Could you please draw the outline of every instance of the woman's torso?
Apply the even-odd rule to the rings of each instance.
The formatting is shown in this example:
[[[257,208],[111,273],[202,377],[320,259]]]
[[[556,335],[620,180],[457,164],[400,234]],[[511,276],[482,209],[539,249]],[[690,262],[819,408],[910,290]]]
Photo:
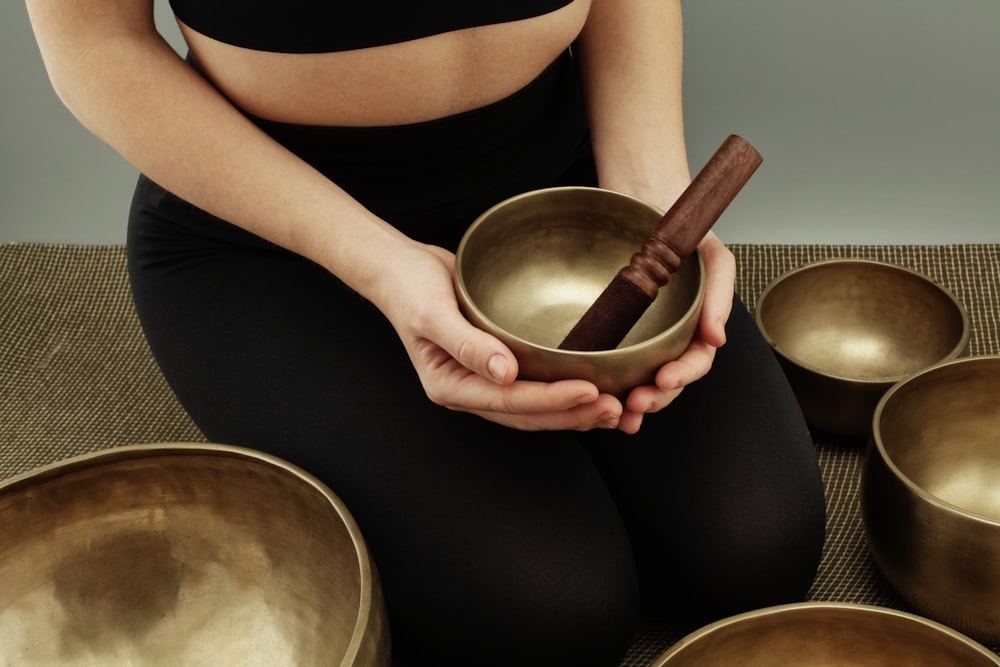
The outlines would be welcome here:
[[[391,44],[314,53],[286,53],[230,44],[197,31],[179,18],[180,28],[201,70],[234,104],[253,116],[285,123],[337,126],[376,126],[408,124],[448,116],[478,108],[507,97],[527,85],[575,40],[586,18],[590,0],[549,0],[548,6],[563,5],[536,16],[449,31]]]

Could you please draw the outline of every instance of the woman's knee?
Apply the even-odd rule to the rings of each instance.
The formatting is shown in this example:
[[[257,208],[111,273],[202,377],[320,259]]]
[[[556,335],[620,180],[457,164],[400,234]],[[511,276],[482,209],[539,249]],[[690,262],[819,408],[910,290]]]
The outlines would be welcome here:
[[[697,622],[707,622],[730,615],[773,605],[800,601],[805,598],[817,572],[825,539],[825,508],[822,496],[807,480],[793,480],[785,488],[748,490],[742,497],[732,497],[731,502],[689,506],[689,514],[674,523],[675,541],[665,544],[642,562],[643,575],[657,583],[649,588],[660,606],[669,605],[671,612]]]
[[[604,666],[618,663],[630,644],[638,619],[638,592],[634,560],[623,530],[618,535],[581,526],[553,526],[552,534],[524,542],[501,540],[492,544],[472,543],[458,560],[452,555],[429,566],[441,568],[435,575],[416,567],[404,569],[396,562],[385,588],[393,626],[394,649],[404,664],[422,665],[543,666]]]
[[[402,659],[413,658],[413,665],[461,665],[547,667],[564,665],[604,667],[618,663],[630,644],[638,617],[638,602],[632,586],[605,572],[595,577],[567,569],[539,579],[518,577],[496,578],[489,590],[464,590],[459,599],[429,600],[426,620],[435,627],[429,628],[410,619],[394,624],[400,631],[394,639],[395,649]]]

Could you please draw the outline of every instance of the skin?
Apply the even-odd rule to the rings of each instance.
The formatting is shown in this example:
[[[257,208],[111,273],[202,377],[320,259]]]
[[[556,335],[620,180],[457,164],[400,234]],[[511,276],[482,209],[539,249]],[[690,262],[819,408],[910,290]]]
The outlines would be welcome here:
[[[680,0],[577,0],[561,10],[526,20],[467,29],[393,45],[328,54],[282,54],[254,51],[217,42],[182,25],[182,32],[216,88],[189,68],[155,30],[151,0],[27,0],[28,13],[54,90],[81,123],[157,183],[199,207],[319,263],[383,311],[403,342],[431,402],[523,430],[616,428],[629,434],[639,431],[644,415],[663,409],[686,387],[709,372],[717,348],[724,343],[735,278],[734,257],[713,233],[699,246],[710,276],[698,336],[682,357],[658,370],[654,385],[634,389],[623,403],[582,379],[548,383],[517,381],[517,359],[500,341],[470,325],[459,312],[452,286],[454,256],[446,250],[416,242],[372,214],[333,183],[254,127],[233,105],[265,119],[320,125],[384,125],[423,121],[469,110],[504,98],[530,82],[571,42],[579,59],[587,97],[600,185],[668,208],[689,182],[681,102],[682,32]]]

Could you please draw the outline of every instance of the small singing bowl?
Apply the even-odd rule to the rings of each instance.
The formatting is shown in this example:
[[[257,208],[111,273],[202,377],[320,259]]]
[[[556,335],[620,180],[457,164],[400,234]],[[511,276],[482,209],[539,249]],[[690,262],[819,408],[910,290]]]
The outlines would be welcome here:
[[[0,487],[0,663],[24,665],[267,665],[381,667],[389,665],[388,627],[377,574],[359,530],[342,502],[313,477],[280,459],[241,448],[183,443],[122,447],[74,458],[14,477]]]
[[[826,602],[813,602],[784,605],[757,610],[719,621],[694,632],[682,639],[653,663],[653,667],[775,667],[840,667],[848,665],[862,667],[994,667],[1000,664],[1000,658],[970,638],[943,625],[909,613],[868,605]]]
[[[616,350],[578,351],[557,349],[564,337],[651,234],[664,212],[638,199],[600,188],[560,187],[529,192],[504,201],[484,212],[467,230],[456,253],[455,289],[462,311],[473,324],[497,337],[511,349],[519,363],[519,379],[550,381],[579,378],[594,382],[602,391],[622,397],[635,386],[652,383],[655,373],[664,364],[680,356],[687,348],[697,328],[705,287],[704,266],[697,251],[685,260]]]
[[[872,557],[892,587],[918,611],[960,630],[988,644],[1000,646],[1000,355],[966,358],[936,365],[908,378],[891,388],[877,407],[873,420],[873,435],[862,470],[861,503],[863,522]]]
[[[933,364],[956,358],[967,350],[970,333],[969,320],[963,307],[949,292],[917,272],[886,263],[852,259],[835,259],[808,264],[779,277],[762,292],[755,313],[756,323],[780,360],[810,428],[838,435],[869,437],[875,405],[889,388],[904,377]]]

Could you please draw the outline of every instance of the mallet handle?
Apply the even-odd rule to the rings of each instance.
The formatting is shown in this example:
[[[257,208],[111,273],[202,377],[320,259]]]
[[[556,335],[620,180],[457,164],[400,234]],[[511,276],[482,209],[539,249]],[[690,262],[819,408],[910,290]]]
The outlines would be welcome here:
[[[730,135],[723,143],[663,217],[638,252],[632,255],[629,265],[621,269],[612,282],[572,329],[560,345],[561,349],[584,350],[602,350],[616,347],[656,297],[660,287],[666,284],[684,259],[691,254],[762,162],[761,156],[751,144],[737,135]]]

